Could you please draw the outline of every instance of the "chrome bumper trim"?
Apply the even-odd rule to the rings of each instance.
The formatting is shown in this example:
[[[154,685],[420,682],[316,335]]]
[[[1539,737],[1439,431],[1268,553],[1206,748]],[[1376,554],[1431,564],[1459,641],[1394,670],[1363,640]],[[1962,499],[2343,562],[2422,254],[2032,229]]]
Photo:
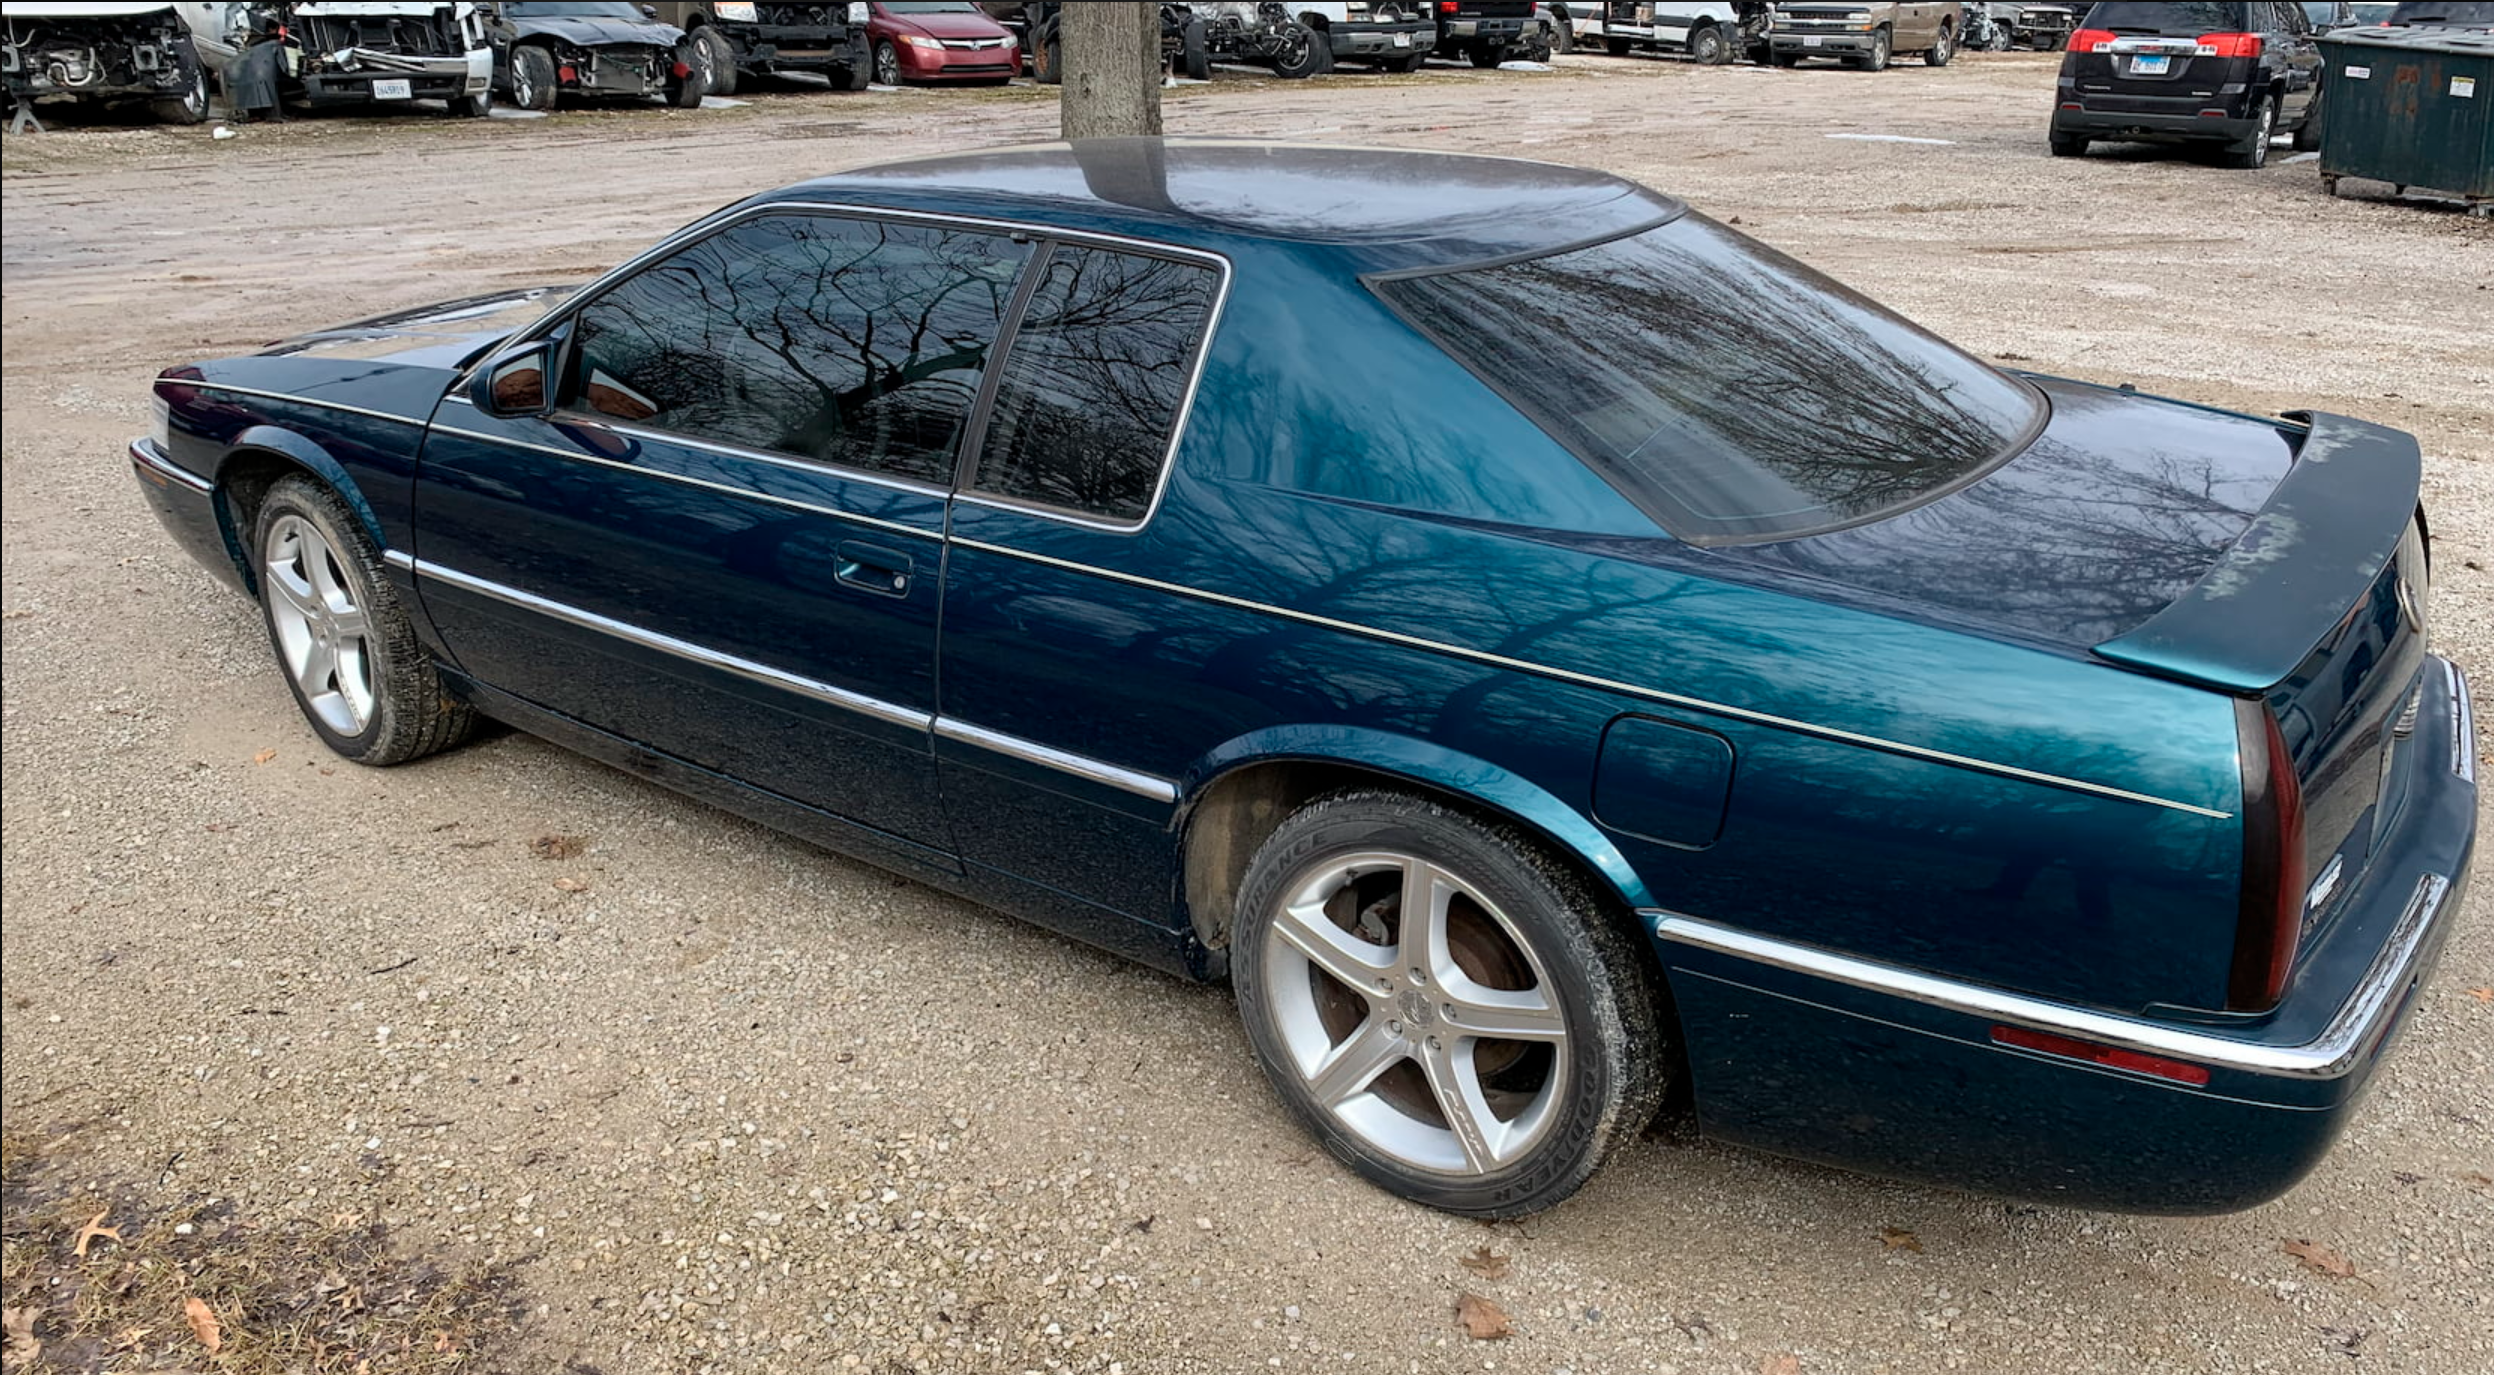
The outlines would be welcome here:
[[[2018,1025],[2222,1069],[2280,1077],[2336,1079],[2357,1066],[2404,993],[2452,883],[2441,875],[2423,874],[2391,935],[2356,989],[2319,1037],[2298,1045],[2264,1045],[2202,1031],[2104,1013],[1942,977],[1781,940],[1659,910],[1641,912],[1658,938],[1979,1018]]]
[[[144,475],[182,486],[196,493],[205,494],[214,491],[214,483],[174,464],[150,439],[139,439],[129,442],[128,453],[131,461]]]

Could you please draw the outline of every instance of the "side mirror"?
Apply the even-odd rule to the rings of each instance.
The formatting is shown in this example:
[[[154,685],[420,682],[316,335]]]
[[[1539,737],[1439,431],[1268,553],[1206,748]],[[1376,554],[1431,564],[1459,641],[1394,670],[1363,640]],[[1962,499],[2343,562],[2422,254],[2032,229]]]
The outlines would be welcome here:
[[[640,7],[646,18],[655,21],[659,16],[658,8],[653,4],[644,4]]]
[[[478,369],[470,381],[469,397],[478,410],[501,418],[543,415],[551,409],[551,389],[549,382],[554,350],[552,342],[540,339],[518,349],[492,358]]]

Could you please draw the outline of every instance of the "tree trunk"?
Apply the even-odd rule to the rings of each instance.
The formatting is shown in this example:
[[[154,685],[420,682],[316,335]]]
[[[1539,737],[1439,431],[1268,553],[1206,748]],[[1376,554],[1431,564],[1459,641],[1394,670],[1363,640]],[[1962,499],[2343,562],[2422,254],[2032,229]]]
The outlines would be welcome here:
[[[1159,6],[1153,3],[1068,3],[1060,8],[1061,134],[1066,139],[1160,134],[1161,48]]]

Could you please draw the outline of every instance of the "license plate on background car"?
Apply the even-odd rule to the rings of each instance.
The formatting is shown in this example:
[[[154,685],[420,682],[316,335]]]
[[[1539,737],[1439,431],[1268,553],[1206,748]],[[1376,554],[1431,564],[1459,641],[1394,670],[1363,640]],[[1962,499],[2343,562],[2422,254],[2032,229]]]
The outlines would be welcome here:
[[[2131,71],[2133,75],[2163,75],[2169,73],[2171,60],[2169,55],[2139,55],[2131,58]]]
[[[1407,33],[1398,33],[1393,35],[1392,46],[1399,48],[1408,48],[1411,43],[1411,36]]]
[[[1808,35],[1803,37],[1803,45],[1807,47],[1816,47],[1822,45],[1822,37],[1817,35]]]
[[[412,98],[411,80],[407,79],[382,79],[372,82],[372,95],[375,100],[408,100]]]

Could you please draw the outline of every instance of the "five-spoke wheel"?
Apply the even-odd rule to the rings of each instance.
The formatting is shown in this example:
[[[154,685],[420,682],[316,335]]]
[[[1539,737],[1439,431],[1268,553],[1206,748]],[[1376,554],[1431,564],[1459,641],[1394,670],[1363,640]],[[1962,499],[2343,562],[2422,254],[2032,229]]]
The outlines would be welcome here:
[[[1413,797],[1358,792],[1318,802],[1288,819],[1250,863],[1233,940],[1233,976],[1251,1040],[1280,1093],[1344,1161],[1395,1192],[1452,1210],[1501,1217],[1547,1207],[1578,1187],[1617,1140],[1641,1127],[1660,1100],[1663,1058],[1656,988],[1645,958],[1583,882],[1519,834]]]

